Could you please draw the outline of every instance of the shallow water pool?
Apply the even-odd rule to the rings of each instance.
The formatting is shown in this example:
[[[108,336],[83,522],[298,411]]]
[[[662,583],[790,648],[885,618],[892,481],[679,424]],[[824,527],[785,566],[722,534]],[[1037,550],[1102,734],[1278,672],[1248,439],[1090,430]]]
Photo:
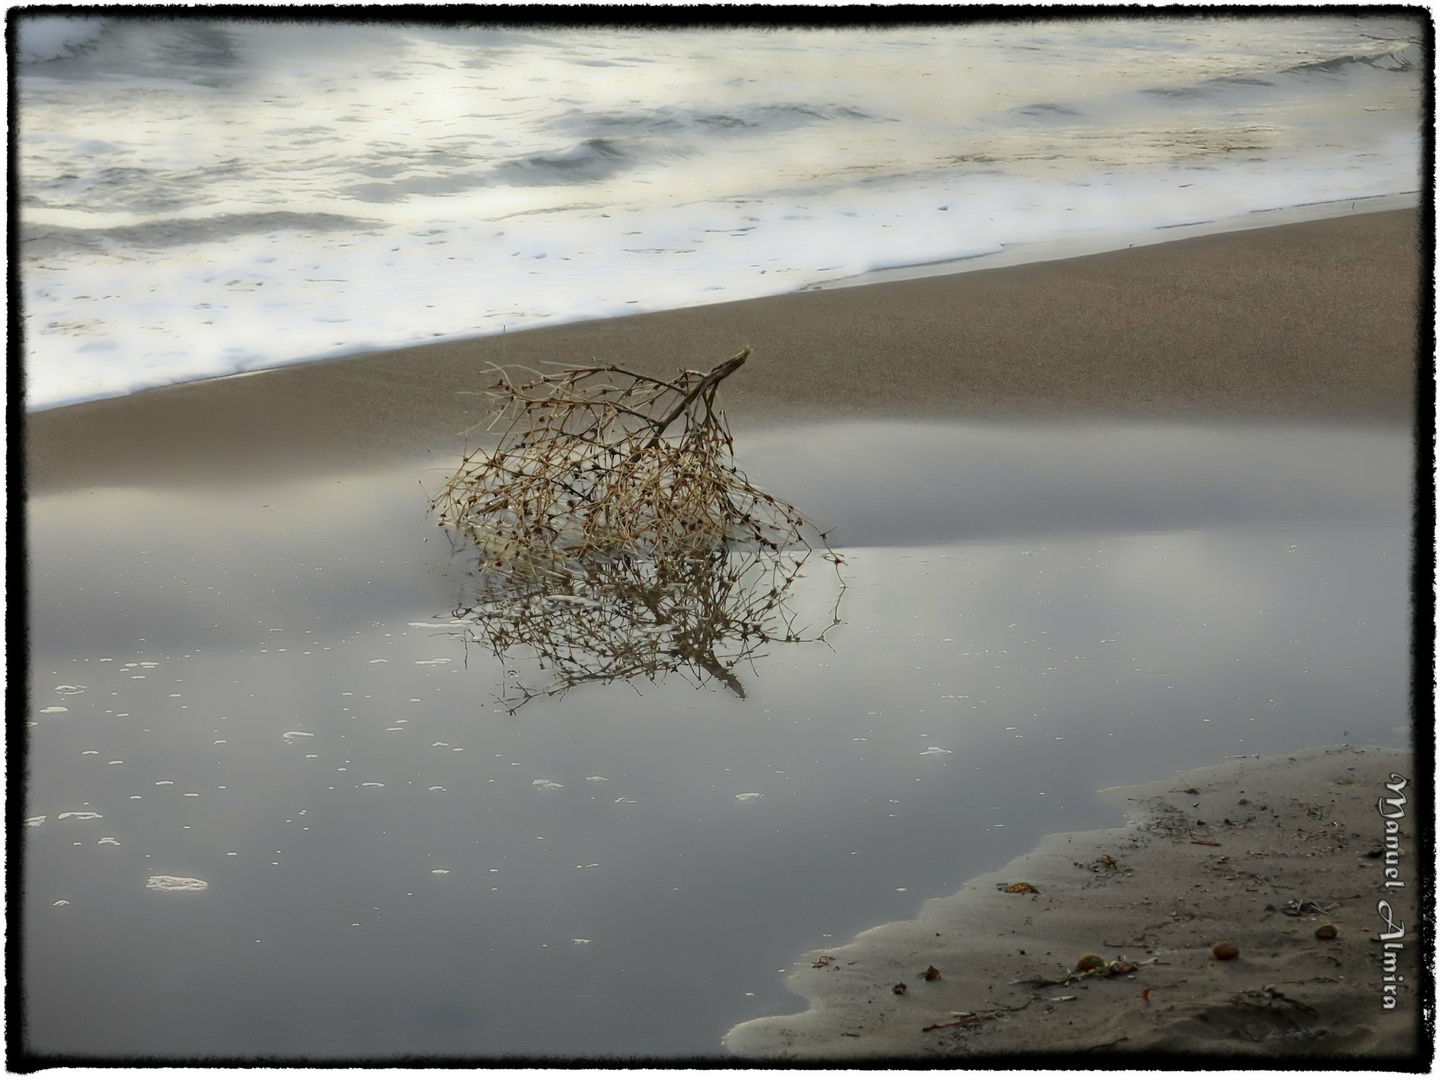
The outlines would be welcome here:
[[[100,490],[34,498],[30,507],[32,656],[25,841],[24,970],[29,1049],[62,1055],[377,1058],[403,1055],[719,1055],[721,1034],[740,1020],[802,1007],[780,984],[798,954],[897,917],[1028,850],[1043,833],[1117,824],[1094,791],[1241,754],[1279,752],[1324,742],[1408,742],[1411,445],[1406,432],[1341,428],[933,425],[871,422],[739,433],[747,472],[827,527],[846,560],[840,620],[823,642],[773,643],[740,670],[744,699],[719,682],[591,685],[508,712],[497,699],[525,662],[503,665],[444,625],[464,579],[426,515],[416,471],[197,490]],[[796,605],[822,614],[838,595],[828,565],[808,562]]]

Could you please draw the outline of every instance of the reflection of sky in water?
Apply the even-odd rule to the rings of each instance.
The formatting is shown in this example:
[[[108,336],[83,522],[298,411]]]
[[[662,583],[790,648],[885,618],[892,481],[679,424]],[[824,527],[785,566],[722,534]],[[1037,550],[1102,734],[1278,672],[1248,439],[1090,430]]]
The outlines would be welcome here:
[[[407,512],[414,476],[349,481],[347,519],[318,484],[245,493],[227,519],[209,494],[136,497],[144,522],[114,516],[105,549],[61,535],[63,512],[78,504],[103,513],[106,492],[36,500],[31,780],[24,813],[48,819],[27,831],[27,975],[35,1048],[183,1053],[711,1053],[731,1023],[795,1006],[778,974],[802,949],[840,942],[1028,849],[1043,832],[1114,823],[1092,792],[1224,758],[1335,741],[1401,741],[1408,683],[1408,446],[1400,435],[1257,430],[1146,436],[1133,429],[1031,432],[1024,444],[1054,454],[1055,470],[1027,470],[1013,430],[869,428],[890,453],[883,515],[841,450],[856,429],[808,432],[834,454],[805,456],[791,439],[755,433],[750,473],[788,497],[877,543],[849,549],[842,625],[826,645],[772,646],[747,679],[748,700],[670,682],[658,688],[588,687],[510,717],[495,707],[496,665],[433,627],[449,581],[421,517]],[[1000,525],[1055,487],[1125,494],[1144,515],[1202,518],[1206,485],[1231,501],[1182,531],[1076,531]],[[928,506],[942,492],[920,544],[910,545],[894,508]],[[962,517],[949,510],[944,474],[969,472]],[[160,874],[205,881],[206,891],[145,889]],[[1120,479],[1100,461],[1119,441],[1132,468]],[[333,567],[323,594],[290,564]],[[1221,478],[1174,467],[1167,454],[1213,463]],[[153,589],[183,573],[193,593]],[[1273,487],[1291,501],[1244,500]],[[829,582],[812,572],[803,603]]]

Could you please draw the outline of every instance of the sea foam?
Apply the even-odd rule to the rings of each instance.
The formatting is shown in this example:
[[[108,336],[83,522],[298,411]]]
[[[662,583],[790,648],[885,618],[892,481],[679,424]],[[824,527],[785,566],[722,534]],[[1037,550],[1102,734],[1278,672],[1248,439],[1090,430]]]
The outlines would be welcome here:
[[[884,268],[964,260],[1064,238],[1102,237],[1120,247],[1137,234],[1282,207],[1419,190],[1421,33],[1417,21],[1306,16],[1300,18],[1115,20],[837,31],[509,32],[414,26],[24,18],[17,98],[27,122],[18,135],[20,279],[24,305],[28,409],[373,349],[783,293]]]

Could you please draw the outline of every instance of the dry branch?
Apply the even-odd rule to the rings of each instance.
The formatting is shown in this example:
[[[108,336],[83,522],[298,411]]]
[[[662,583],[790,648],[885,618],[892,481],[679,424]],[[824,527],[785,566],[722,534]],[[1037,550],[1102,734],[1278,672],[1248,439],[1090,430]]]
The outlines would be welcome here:
[[[445,527],[478,557],[475,587],[454,612],[467,623],[468,639],[482,642],[503,659],[523,647],[553,676],[550,688],[520,691],[520,705],[540,693],[559,693],[581,682],[658,677],[666,671],[685,670],[700,684],[714,678],[744,697],[735,668],[771,640],[802,640],[786,595],[813,549],[806,533],[817,537],[837,569],[840,559],[792,506],[754,487],[733,462],[733,441],[715,399],[719,384],[746,363],[748,349],[707,372],[684,370],[668,381],[610,365],[571,368],[516,384],[503,371],[489,392],[497,403],[498,446],[470,453],[431,504]]]

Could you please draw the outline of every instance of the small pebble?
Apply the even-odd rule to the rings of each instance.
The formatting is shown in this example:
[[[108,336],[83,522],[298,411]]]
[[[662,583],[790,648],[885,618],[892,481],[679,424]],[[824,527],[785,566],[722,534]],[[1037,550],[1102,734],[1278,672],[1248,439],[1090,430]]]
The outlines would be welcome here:
[[[1214,944],[1211,951],[1214,958],[1222,960],[1230,960],[1238,957],[1240,951],[1238,947],[1234,942],[1226,941],[1221,941]]]
[[[1332,924],[1327,923],[1318,927],[1315,932],[1315,938],[1323,940],[1330,940],[1338,937],[1338,928]]]
[[[896,995],[903,995],[907,992],[907,987],[905,983],[901,982],[896,984],[892,987],[892,992]]]
[[[1076,961],[1075,970],[1083,972],[1092,970],[1104,966],[1105,962],[1098,954],[1088,953],[1083,955]]]

